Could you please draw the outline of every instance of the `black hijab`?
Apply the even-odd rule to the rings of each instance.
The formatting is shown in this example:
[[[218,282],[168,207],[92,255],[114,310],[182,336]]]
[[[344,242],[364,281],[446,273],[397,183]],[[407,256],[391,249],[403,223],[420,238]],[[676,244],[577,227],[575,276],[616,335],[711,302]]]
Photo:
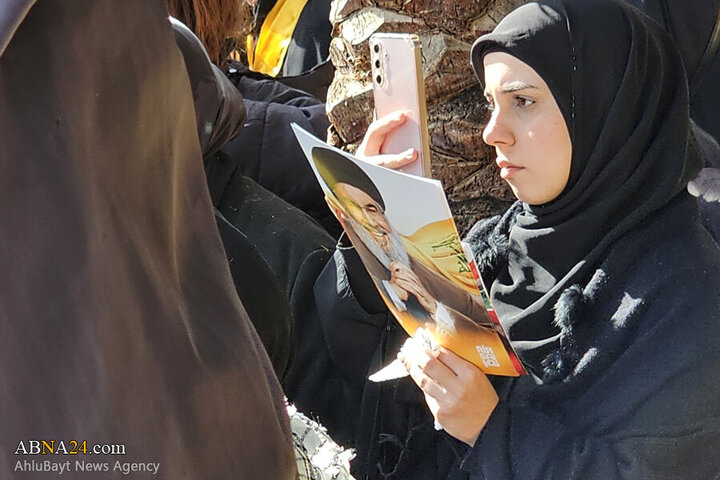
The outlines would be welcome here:
[[[246,117],[246,113],[242,95],[218,67],[212,63],[202,43],[190,29],[180,21],[170,17],[176,42],[183,56],[187,70],[194,101],[196,120],[202,153],[206,160],[221,147],[237,135],[242,128]]]
[[[689,83],[691,117],[697,124],[694,129],[698,142],[704,142],[705,131],[713,136],[716,141],[720,141],[720,95],[716,86],[720,80],[720,55],[718,55],[718,45],[720,38],[720,0],[695,0],[688,2],[681,2],[674,0],[626,0],[656,21],[670,34],[678,48],[683,59]],[[718,166],[710,158],[706,157],[706,166]],[[716,151],[711,153],[711,157],[719,155]]]
[[[700,168],[701,162],[690,128],[687,86],[681,58],[671,39],[655,22],[628,5],[611,0],[561,0],[526,4],[509,14],[492,33],[479,37],[472,49],[472,63],[478,77],[483,83],[483,56],[492,51],[504,51],[530,65],[547,83],[567,123],[573,148],[570,178],[563,192],[555,200],[543,205],[525,205],[510,233],[511,252],[506,267],[500,271],[491,288],[491,298],[521,358],[532,371],[538,372],[541,360],[557,345],[559,329],[553,322],[553,308],[561,292],[573,285],[584,284],[602,261],[613,243],[630,230],[641,227],[646,218],[673,200]]]
[[[659,23],[671,35],[683,58],[689,81],[693,84],[701,73],[705,62],[711,61],[713,57],[705,58],[707,53],[709,57],[713,52],[708,52],[714,27],[718,19],[720,4],[720,0],[695,0],[688,2],[681,2],[674,0],[627,0],[627,2],[635,6]]]

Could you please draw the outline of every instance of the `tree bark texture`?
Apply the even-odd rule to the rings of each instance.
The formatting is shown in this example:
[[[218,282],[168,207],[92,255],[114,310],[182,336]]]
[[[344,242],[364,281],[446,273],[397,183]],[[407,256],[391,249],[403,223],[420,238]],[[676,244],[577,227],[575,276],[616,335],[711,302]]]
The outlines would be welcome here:
[[[333,0],[331,18],[334,28],[330,51],[332,61],[336,68],[335,78],[328,92],[327,107],[331,124],[329,141],[336,146],[352,151],[357,147],[372,118],[373,104],[370,59],[368,39],[374,32],[400,32],[417,34],[421,38],[433,176],[442,181],[461,236],[477,219],[504,211],[514,199],[508,187],[498,176],[493,150],[482,142],[482,131],[486,108],[486,102],[469,63],[469,49],[477,37],[493,28],[502,17],[525,1],[516,0]]]

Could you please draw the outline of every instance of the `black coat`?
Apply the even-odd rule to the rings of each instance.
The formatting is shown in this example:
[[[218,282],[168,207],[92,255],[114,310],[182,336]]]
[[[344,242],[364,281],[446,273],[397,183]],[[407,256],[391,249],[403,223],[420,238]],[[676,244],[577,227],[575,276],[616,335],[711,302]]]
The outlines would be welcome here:
[[[284,158],[283,146],[296,154],[288,157],[297,161],[305,158],[293,138],[285,138],[283,144],[274,143],[267,149],[255,148],[258,130],[277,131],[279,125],[289,130],[289,117],[296,115],[305,118],[301,111],[307,97],[274,82],[247,81],[245,91],[252,96],[263,96],[272,101],[284,102],[276,109],[267,102],[246,100],[232,82],[216,67],[212,65],[199,39],[184,25],[174,20],[173,25],[176,40],[184,59],[193,93],[198,134],[205,159],[205,171],[220,233],[235,287],[272,361],[276,374],[282,379],[290,362],[295,343],[296,322],[310,321],[311,317],[305,306],[317,274],[329,257],[333,239],[311,218],[242,174],[251,165],[264,172],[273,162],[274,156]],[[315,179],[296,174],[293,178],[316,188],[302,190],[306,195],[322,201],[322,195]],[[235,156],[229,156],[222,148],[235,149]],[[256,117],[246,123],[246,111]],[[311,171],[306,161],[299,166]],[[227,143],[236,134],[235,141]],[[256,115],[260,109],[264,114]],[[267,93],[270,88],[275,94]]]
[[[716,380],[720,370],[720,251],[705,229],[700,226],[694,201],[682,192],[667,206],[620,239],[585,284],[573,286],[563,293],[555,308],[555,323],[561,327],[561,347],[546,358],[542,380],[528,376],[495,381],[501,401],[462,465],[473,479],[540,478],[587,479],[698,479],[715,478],[720,472],[720,461],[715,453],[720,446],[720,385]],[[498,218],[475,225],[469,236],[479,257],[482,274],[488,283],[507,254],[507,234],[517,208]]]
[[[369,382],[366,377],[394,359],[407,334],[388,311],[353,247],[342,237],[337,249],[315,283],[313,303],[309,306],[317,313],[318,321],[306,324],[307,349],[298,351],[298,359],[305,364],[304,377],[290,385],[285,384],[286,394],[303,410],[318,418],[337,442],[356,449],[356,456],[352,462],[352,474],[358,479],[462,480],[468,476],[459,470],[459,463],[464,450],[459,442],[443,432],[434,431],[433,421],[420,390],[408,377],[379,384]]]
[[[224,146],[219,153],[220,161],[241,174],[252,179],[263,187],[314,218],[335,237],[341,232],[339,225],[330,212],[318,183],[291,129],[291,124],[295,123],[320,138],[324,138],[330,125],[325,110],[325,104],[316,98],[302,91],[288,87],[273,79],[261,80],[238,74],[231,74],[230,78],[242,96],[247,114],[243,127],[237,136]]]

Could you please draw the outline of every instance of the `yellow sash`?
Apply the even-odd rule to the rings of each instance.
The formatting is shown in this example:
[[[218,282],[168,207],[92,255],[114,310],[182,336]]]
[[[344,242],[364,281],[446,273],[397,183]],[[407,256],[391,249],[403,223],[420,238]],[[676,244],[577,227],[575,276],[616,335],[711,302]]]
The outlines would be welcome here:
[[[251,70],[275,77],[280,72],[296,25],[307,0],[278,0],[265,19],[261,28],[259,35],[256,40],[251,34],[247,36],[246,43],[249,66]]]

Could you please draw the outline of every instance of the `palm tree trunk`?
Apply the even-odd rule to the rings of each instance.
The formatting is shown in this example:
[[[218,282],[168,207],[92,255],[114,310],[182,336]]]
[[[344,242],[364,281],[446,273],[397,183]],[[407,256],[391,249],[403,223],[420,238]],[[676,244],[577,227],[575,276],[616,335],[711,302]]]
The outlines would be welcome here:
[[[332,144],[352,151],[356,148],[372,118],[373,104],[368,39],[373,32],[405,32],[419,35],[422,43],[433,176],[443,182],[459,230],[463,235],[477,219],[503,211],[514,198],[504,182],[498,177],[492,150],[483,143],[481,136],[485,105],[483,94],[469,64],[469,51],[473,41],[481,34],[491,30],[502,17],[524,1],[515,0],[334,0],[330,16],[334,29],[330,50],[331,59],[336,68],[335,78],[328,92],[327,105],[331,126],[329,140]]]

